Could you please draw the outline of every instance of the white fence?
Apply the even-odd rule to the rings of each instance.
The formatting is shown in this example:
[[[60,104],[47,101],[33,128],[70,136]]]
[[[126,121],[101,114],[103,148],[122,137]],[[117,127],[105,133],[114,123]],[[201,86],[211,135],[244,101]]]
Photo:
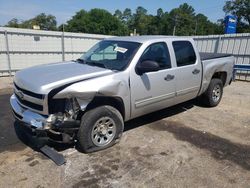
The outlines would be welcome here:
[[[18,29],[12,28],[0,27],[0,76],[12,74],[16,71],[27,67],[42,64],[62,61],[67,60],[77,59],[92,46],[97,42],[109,36],[103,35],[86,34],[62,32],[44,31],[33,30],[25,29]]]
[[[221,53],[225,53],[234,55],[236,64],[245,64],[250,65],[250,33],[245,33],[243,34],[219,35],[203,36],[195,36],[194,39],[200,52]],[[246,80],[250,81],[250,71],[246,71],[245,69],[244,71],[240,70],[242,71],[237,71],[237,74],[236,79],[242,80]]]
[[[222,53],[225,53],[234,55],[236,59],[236,64],[250,64],[250,33],[243,33],[245,34],[240,34],[220,35],[198,36],[195,36],[194,39],[200,52]]]
[[[17,70],[36,65],[67,60],[77,59],[93,45],[98,41],[111,36],[102,35],[86,34],[63,32],[46,31],[0,27],[0,76],[12,74]],[[220,35],[200,36],[194,36],[198,48],[200,52],[223,53],[233,54],[236,58],[236,64],[250,64],[250,32],[245,34]]]

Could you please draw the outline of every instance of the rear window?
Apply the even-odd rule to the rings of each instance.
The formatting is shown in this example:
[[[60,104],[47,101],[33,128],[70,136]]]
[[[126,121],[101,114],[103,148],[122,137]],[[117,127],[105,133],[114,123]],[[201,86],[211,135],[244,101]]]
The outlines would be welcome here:
[[[178,68],[179,67],[194,64],[195,64],[196,60],[196,55],[193,48],[192,44],[188,41],[175,41],[171,44],[173,44],[173,46],[176,58]]]

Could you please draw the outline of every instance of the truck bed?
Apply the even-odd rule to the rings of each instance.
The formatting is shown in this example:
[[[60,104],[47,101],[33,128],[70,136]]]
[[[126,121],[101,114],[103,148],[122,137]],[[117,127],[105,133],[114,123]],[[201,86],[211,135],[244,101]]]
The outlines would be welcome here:
[[[234,62],[234,58],[232,55],[228,54],[208,53],[200,53],[201,60],[202,64],[203,71],[202,82],[202,86],[200,91],[199,94],[200,95],[206,91],[209,85],[213,75],[217,72],[222,72],[226,73],[226,78],[224,86],[226,86],[230,83],[232,79]]]
[[[200,54],[201,61],[213,59],[218,58],[228,57],[232,55],[231,54],[217,53],[207,53],[202,52],[198,53]]]

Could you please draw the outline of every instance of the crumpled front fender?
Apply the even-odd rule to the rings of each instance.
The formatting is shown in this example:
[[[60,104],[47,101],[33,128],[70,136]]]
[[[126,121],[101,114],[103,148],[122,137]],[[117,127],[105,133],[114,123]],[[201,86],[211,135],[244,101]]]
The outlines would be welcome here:
[[[111,96],[117,97],[117,96],[123,99],[129,96],[129,89],[128,84],[126,81],[113,79],[112,77],[102,77],[93,80],[89,80],[76,83],[73,84],[67,87],[58,93],[53,97],[54,99],[65,98],[76,98],[82,110],[84,111],[89,103],[92,101],[95,96],[104,96],[113,97]]]

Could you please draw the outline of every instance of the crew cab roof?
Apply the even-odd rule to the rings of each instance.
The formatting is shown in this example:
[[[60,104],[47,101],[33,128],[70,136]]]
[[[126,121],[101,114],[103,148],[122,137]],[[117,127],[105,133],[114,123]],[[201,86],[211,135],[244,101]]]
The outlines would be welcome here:
[[[147,35],[143,36],[128,36],[114,37],[103,39],[106,40],[122,41],[133,42],[144,43],[149,41],[163,39],[167,39],[171,38],[172,39],[185,39],[187,40],[191,38],[189,37],[181,37],[171,36],[155,35]]]

